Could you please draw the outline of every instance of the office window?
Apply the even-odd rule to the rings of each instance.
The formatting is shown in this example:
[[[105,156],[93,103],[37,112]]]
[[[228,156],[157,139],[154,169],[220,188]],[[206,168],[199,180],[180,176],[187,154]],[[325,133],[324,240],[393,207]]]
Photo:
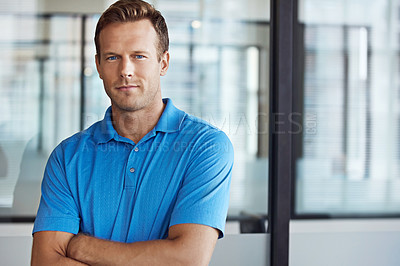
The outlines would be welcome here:
[[[248,213],[266,215],[268,211],[268,109],[268,100],[269,3],[254,1],[227,2],[223,1],[173,1],[163,0],[154,3],[165,15],[169,27],[171,60],[168,75],[162,78],[163,96],[171,98],[176,106],[213,124],[227,133],[235,148],[235,165],[233,171],[229,216],[238,216],[243,210]],[[0,46],[6,53],[0,76],[0,108],[2,115],[0,119],[0,217],[34,217],[39,203],[41,181],[45,164],[52,149],[63,139],[101,119],[110,103],[104,91],[102,82],[98,77],[94,62],[95,49],[93,41],[94,31],[99,15],[63,15],[59,14],[35,15],[35,8],[28,14],[19,14],[0,15],[0,20],[4,26],[0,31]],[[82,49],[82,32],[84,36],[84,49]]]
[[[400,207],[400,196],[399,161],[400,157],[399,118],[399,35],[399,1],[325,1],[305,0],[300,2],[300,25],[304,47],[302,56],[304,73],[303,99],[297,99],[297,108],[303,110],[303,133],[301,139],[301,148],[296,161],[296,214],[339,215],[383,215],[398,214]]]
[[[43,173],[43,168],[50,152],[59,141],[79,130],[79,77],[80,73],[79,58],[79,41],[80,21],[78,17],[56,16],[38,16],[30,14],[22,15],[3,15],[0,18],[2,25],[8,25],[1,28],[0,46],[3,53],[3,62],[0,67],[0,113],[0,216],[34,216],[38,205],[40,192],[40,184]]]

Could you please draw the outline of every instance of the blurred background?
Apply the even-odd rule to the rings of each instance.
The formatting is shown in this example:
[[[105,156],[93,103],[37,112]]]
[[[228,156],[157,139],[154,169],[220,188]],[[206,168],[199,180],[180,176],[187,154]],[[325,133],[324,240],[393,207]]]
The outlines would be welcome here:
[[[293,114],[270,114],[270,0],[154,0],[149,2],[163,13],[169,26],[171,59],[169,72],[162,80],[163,97],[170,97],[176,106],[213,124],[225,132],[234,144],[235,155],[227,229],[228,234],[247,233],[266,233],[259,240],[259,261],[268,264],[268,184],[269,140],[271,133],[269,123],[271,117],[288,116],[292,122],[293,146],[293,166],[292,186],[291,233],[299,233],[291,238],[291,265],[400,265],[400,257],[387,248],[377,249],[377,243],[400,244],[400,184],[400,0],[299,0],[294,55]],[[18,0],[12,1],[0,0],[0,50],[4,52],[0,70],[0,221],[14,229],[14,222],[32,223],[39,203],[42,174],[49,154],[60,141],[102,119],[109,102],[95,68],[94,28],[101,12],[115,1],[87,0]],[[315,232],[357,232],[356,240],[344,253],[352,251],[359,262],[349,260],[337,261],[343,253],[328,253],[348,241],[349,234],[332,239],[318,240]],[[304,244],[317,249],[324,263],[311,262]],[[372,255],[363,261],[351,247],[363,244],[369,247],[359,252]],[[384,231],[390,238],[360,236],[359,232]],[[247,242],[241,238],[228,241]]]

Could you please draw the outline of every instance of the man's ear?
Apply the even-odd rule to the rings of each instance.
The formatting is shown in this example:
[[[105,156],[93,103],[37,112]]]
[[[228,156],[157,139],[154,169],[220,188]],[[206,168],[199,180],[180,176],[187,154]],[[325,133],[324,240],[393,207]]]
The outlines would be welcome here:
[[[96,68],[99,75],[100,79],[102,79],[101,71],[100,70],[100,59],[98,54],[96,54],[95,57]]]
[[[164,52],[163,56],[162,56],[160,64],[161,64],[160,76],[162,76],[166,75],[167,71],[169,67],[169,62],[170,56],[169,51],[165,51],[167,52]]]

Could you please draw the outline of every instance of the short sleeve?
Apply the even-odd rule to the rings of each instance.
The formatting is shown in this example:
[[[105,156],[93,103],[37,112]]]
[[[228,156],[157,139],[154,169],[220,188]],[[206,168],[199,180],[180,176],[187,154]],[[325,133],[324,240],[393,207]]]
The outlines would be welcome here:
[[[72,195],[66,176],[63,150],[61,144],[60,144],[51,154],[47,163],[42,183],[42,193],[39,207],[35,221],[33,231],[33,233],[40,231],[62,231],[77,234],[79,230],[79,224],[80,222],[78,209]]]
[[[219,238],[223,238],[229,202],[229,194],[231,179],[231,173],[233,165],[233,147],[228,137],[221,131],[215,131],[202,139],[199,144],[193,146],[193,155],[188,165],[181,187],[178,194],[176,203],[171,216],[170,226],[185,223],[192,223],[206,225],[218,229],[220,232]]]

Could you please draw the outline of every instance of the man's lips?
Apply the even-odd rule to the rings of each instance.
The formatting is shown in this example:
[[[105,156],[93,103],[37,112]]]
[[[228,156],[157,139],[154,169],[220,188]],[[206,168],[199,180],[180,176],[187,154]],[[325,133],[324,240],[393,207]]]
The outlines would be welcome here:
[[[135,89],[139,87],[138,85],[123,85],[125,86],[120,86],[116,88],[119,90],[124,91],[131,90]]]

